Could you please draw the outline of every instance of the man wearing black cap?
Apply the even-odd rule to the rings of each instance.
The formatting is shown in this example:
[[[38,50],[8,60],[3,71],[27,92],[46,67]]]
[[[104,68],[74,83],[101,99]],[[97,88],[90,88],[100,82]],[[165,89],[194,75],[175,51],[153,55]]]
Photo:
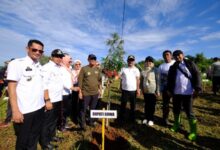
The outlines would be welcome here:
[[[182,107],[183,107],[189,120],[190,128],[190,133],[188,137],[188,139],[192,141],[196,140],[197,134],[197,121],[192,110],[193,100],[193,95],[196,96],[201,90],[201,79],[199,71],[196,65],[192,62],[184,58],[184,54],[181,50],[177,50],[173,52],[173,56],[176,61],[170,68],[168,74],[168,88],[169,92],[173,95],[173,106],[174,120],[174,124],[172,128],[171,127],[171,131],[175,132],[179,129],[180,121],[180,112]]]
[[[119,75],[120,75],[121,79],[121,88],[122,92],[121,99],[120,118],[122,122],[125,118],[125,110],[127,102],[128,101],[130,101],[130,118],[129,118],[133,123],[135,120],[135,111],[136,99],[136,95],[140,96],[140,87],[139,89],[140,83],[140,71],[135,66],[135,58],[133,55],[129,55],[127,59],[128,67],[126,67],[122,68]]]
[[[40,142],[42,149],[52,149],[55,147],[50,142],[54,140],[55,137],[56,139],[56,127],[59,114],[61,106],[62,94],[64,85],[63,83],[61,67],[62,57],[64,56],[63,52],[59,49],[56,49],[52,51],[51,55],[51,59],[48,63],[44,65],[42,69],[43,81],[44,96],[45,106],[46,112],[45,110],[45,115],[42,132],[41,133]]]
[[[78,81],[80,90],[79,93],[79,97],[82,101],[82,105],[80,109],[80,118],[79,123],[82,130],[86,130],[86,117],[85,119],[87,107],[89,106],[90,110],[95,109],[97,104],[98,99],[98,95],[101,94],[101,74],[100,69],[96,67],[96,62],[97,64],[96,57],[94,54],[90,54],[88,57],[88,62],[90,63],[86,66],[82,67],[79,74]],[[94,119],[93,119],[89,117],[89,124],[90,126],[94,126]]]

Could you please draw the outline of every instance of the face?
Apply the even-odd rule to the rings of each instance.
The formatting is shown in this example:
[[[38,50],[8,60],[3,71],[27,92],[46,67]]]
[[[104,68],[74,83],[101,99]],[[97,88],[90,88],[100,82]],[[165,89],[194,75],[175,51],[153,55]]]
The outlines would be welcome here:
[[[182,62],[184,58],[184,55],[183,54],[179,54],[175,56],[174,55],[174,59],[179,62]]]
[[[52,61],[58,65],[60,65],[62,62],[62,57],[52,57]]]
[[[76,62],[74,65],[74,69],[76,70],[80,70],[81,66],[81,63],[80,62]]]
[[[62,62],[65,66],[70,67],[72,63],[72,59],[69,55],[65,55],[62,59]]]
[[[127,60],[128,66],[130,66],[131,67],[135,65],[135,60],[133,59],[129,59]]]
[[[152,66],[153,63],[150,61],[146,61],[145,64],[146,67],[148,67]]]
[[[91,66],[96,66],[97,61],[94,59],[88,59],[90,67]]]
[[[171,53],[168,52],[164,54],[163,57],[166,63],[167,61],[167,63],[170,62],[171,62],[172,58],[172,57]]]
[[[33,42],[31,46],[26,48],[27,50],[28,56],[35,61],[38,61],[42,55],[44,51],[43,52],[43,48],[40,44],[34,43]]]

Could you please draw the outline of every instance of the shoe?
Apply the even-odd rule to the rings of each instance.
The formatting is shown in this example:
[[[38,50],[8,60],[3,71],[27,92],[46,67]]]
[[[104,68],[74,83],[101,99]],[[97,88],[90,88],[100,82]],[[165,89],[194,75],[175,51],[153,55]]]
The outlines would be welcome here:
[[[41,149],[43,150],[53,150],[58,146],[56,146],[52,144],[48,144]]]
[[[97,124],[97,122],[90,122],[88,125],[91,127],[95,127]]]
[[[163,119],[162,124],[163,126],[167,127],[169,123],[167,119]]]
[[[153,126],[154,124],[154,122],[150,120],[148,123],[149,126]]]
[[[52,142],[60,142],[65,138],[55,136],[55,137],[52,138]]]
[[[66,132],[68,130],[65,128],[60,128],[59,131],[62,132]]]
[[[197,120],[195,119],[191,119],[189,120],[190,128],[190,134],[188,135],[188,139],[191,141],[195,141],[197,137]]]
[[[70,129],[71,127],[69,125],[65,125],[64,129],[65,128],[66,129]]]
[[[174,124],[172,128],[170,130],[173,132],[177,132],[179,128],[181,119],[180,120],[180,115],[174,114]]]
[[[142,125],[143,124],[147,125],[147,119],[145,119],[142,121]]]
[[[5,128],[10,126],[10,123],[5,122],[1,122],[3,123],[0,123],[0,128]]]

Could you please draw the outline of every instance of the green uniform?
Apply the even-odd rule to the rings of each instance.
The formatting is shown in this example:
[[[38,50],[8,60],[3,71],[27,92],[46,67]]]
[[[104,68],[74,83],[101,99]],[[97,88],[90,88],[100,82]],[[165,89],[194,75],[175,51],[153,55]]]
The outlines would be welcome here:
[[[78,80],[79,82],[79,86],[82,91],[82,94],[85,96],[94,95],[98,94],[99,90],[99,85],[101,85],[101,74],[100,69],[99,69],[95,67],[93,67],[93,68],[88,65],[84,67],[83,66],[80,72]]]

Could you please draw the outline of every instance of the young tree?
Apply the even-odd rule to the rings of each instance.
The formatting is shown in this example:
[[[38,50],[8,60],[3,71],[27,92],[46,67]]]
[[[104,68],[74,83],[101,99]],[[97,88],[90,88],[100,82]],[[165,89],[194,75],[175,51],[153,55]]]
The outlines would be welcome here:
[[[117,72],[122,68],[125,63],[123,59],[123,57],[125,53],[124,48],[123,49],[124,42],[117,33],[113,33],[112,35],[111,33],[111,39],[108,39],[106,42],[107,46],[111,47],[109,48],[107,57],[102,60],[104,68],[105,69],[109,71],[117,71]]]

